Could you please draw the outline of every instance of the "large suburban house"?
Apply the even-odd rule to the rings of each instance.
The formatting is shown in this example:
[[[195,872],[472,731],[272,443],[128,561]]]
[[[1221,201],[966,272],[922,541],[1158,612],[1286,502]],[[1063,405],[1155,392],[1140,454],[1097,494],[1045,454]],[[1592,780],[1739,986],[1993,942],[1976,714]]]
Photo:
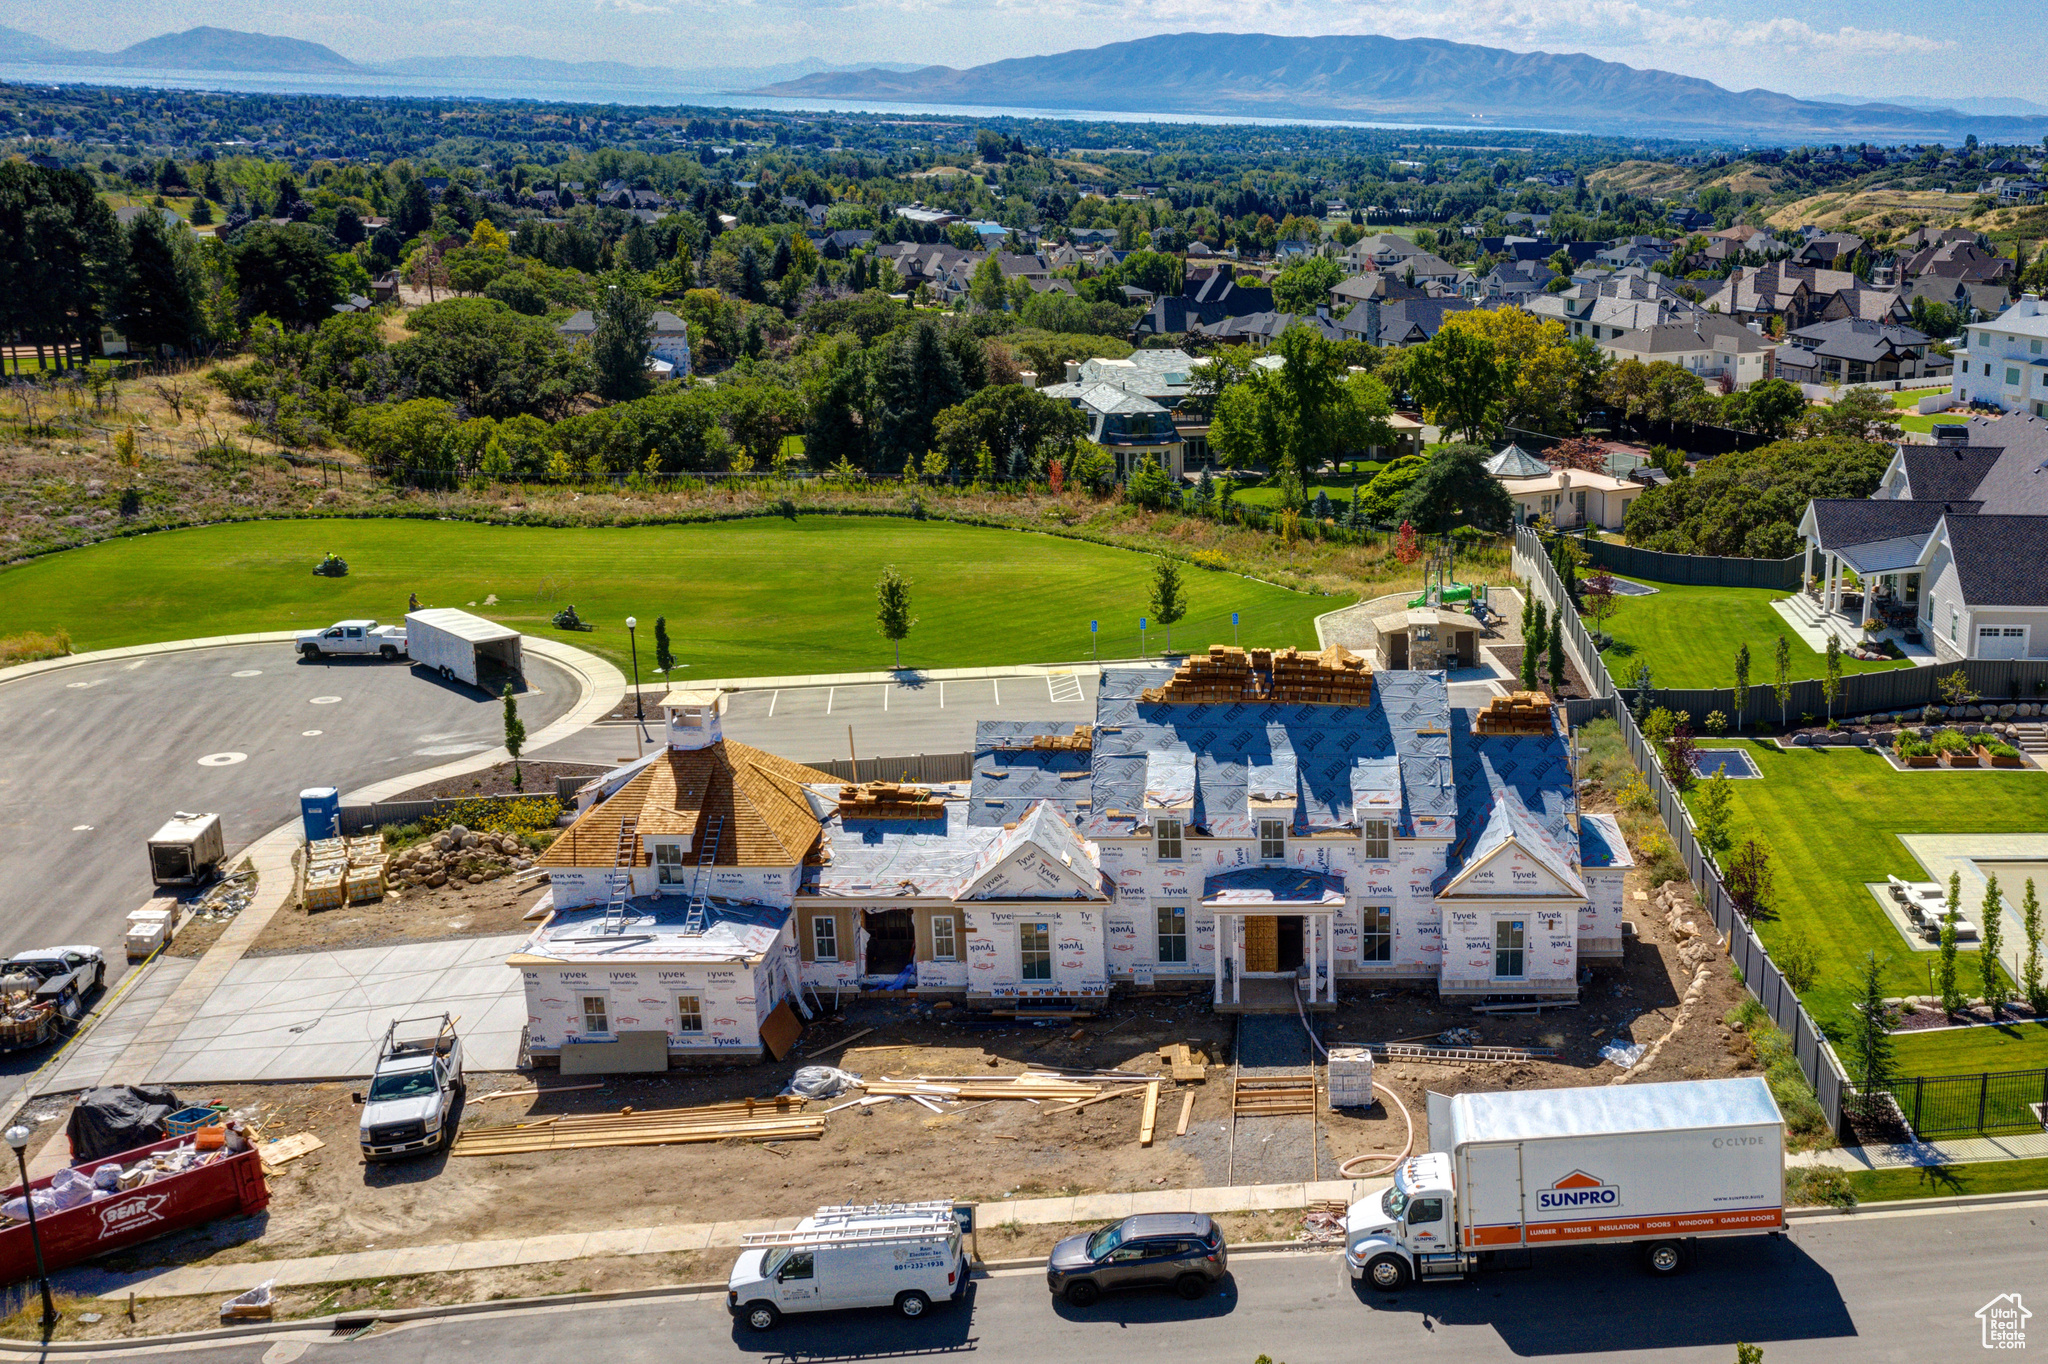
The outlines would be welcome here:
[[[1436,336],[1448,314],[1475,309],[1471,301],[1455,297],[1441,298],[1406,297],[1386,303],[1369,298],[1353,306],[1335,325],[1346,340],[1361,340],[1378,347],[1398,347],[1422,344]]]
[[[1619,532],[1623,529],[1628,506],[1647,489],[1648,485],[1601,472],[1543,467],[1540,473],[1533,472],[1527,464],[1540,462],[1524,456],[1528,463],[1505,461],[1496,476],[1506,489],[1515,505],[1515,520],[1519,524],[1545,519],[1560,530],[1590,527]]]
[[[1084,414],[1089,424],[1088,439],[1113,453],[1119,480],[1124,480],[1144,464],[1155,464],[1177,481],[1185,469],[1185,445],[1168,407],[1141,394],[1105,381],[1054,384],[1038,391],[1046,397],[1064,401]]]
[[[663,748],[584,787],[575,820],[540,859],[552,879],[550,914],[510,961],[525,981],[529,1049],[542,1061],[631,1034],[673,1060],[759,1057],[765,1024],[819,992],[884,987],[963,1001],[971,1009],[1093,1009],[1116,987],[1183,983],[1226,1012],[1334,1008],[1339,985],[1431,984],[1447,999],[1576,999],[1582,962],[1622,956],[1623,874],[1632,863],[1614,819],[1578,810],[1567,730],[1545,697],[1495,698],[1484,710],[1453,709],[1443,671],[1380,670],[1342,648],[1315,654],[1219,647],[1180,664],[1104,669],[1093,724],[1008,719],[978,725],[971,782],[927,787],[846,783],[722,736],[717,692],[671,693]]]
[[[1852,643],[1863,640],[1866,621],[1939,659],[2048,657],[2048,417],[2016,414],[1942,431],[1937,445],[1900,445],[1870,499],[1811,499],[1800,523],[1808,591],[1792,601],[1794,616]]]
[[[648,369],[660,377],[686,378],[692,370],[687,321],[666,310],[657,310],[651,315],[648,327],[649,349]],[[598,323],[590,310],[580,310],[558,325],[557,332],[571,342],[591,340]]]
[[[1672,363],[1706,380],[1721,382],[1725,391],[1736,391],[1772,376],[1777,344],[1749,328],[1712,314],[1700,313],[1679,320],[1625,331],[1595,342],[1599,349],[1617,361],[1633,359],[1646,364],[1661,362]]]
[[[2048,311],[2043,311],[2039,295],[2028,293],[1999,316],[1971,323],[1954,354],[1953,394],[1959,403],[1985,403],[2010,411],[2025,411],[2037,416],[2048,415],[2048,352]]]
[[[1820,384],[1880,382],[1949,372],[1949,358],[1928,352],[1932,338],[1910,327],[1856,319],[1817,322],[1787,334],[1788,345],[1777,352],[1777,369],[1787,377]]]
[[[1185,334],[1201,325],[1217,323],[1225,319],[1271,312],[1274,305],[1270,288],[1239,285],[1235,278],[1235,266],[1221,261],[1205,273],[1191,274],[1184,280],[1182,294],[1157,296],[1133,328],[1133,336]]]

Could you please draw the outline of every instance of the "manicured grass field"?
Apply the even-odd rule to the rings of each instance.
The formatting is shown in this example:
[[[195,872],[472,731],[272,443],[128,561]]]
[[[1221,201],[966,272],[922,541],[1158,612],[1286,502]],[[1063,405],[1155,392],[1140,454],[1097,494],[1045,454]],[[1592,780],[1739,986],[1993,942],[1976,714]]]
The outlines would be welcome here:
[[[1860,1202],[1877,1202],[1998,1193],[2048,1188],[2048,1158],[1970,1163],[1927,1169],[1910,1168],[1852,1172],[1848,1180]]]
[[[1861,962],[1873,950],[1883,964],[1886,995],[1929,994],[1928,964],[1936,954],[1911,950],[1863,885],[1891,874],[1907,880],[1924,879],[1925,871],[1898,839],[1897,834],[2029,832],[2048,828],[2048,780],[2028,771],[1896,772],[1877,752],[1847,748],[1785,752],[1760,741],[1743,742],[1763,778],[1731,782],[1735,839],[1754,837],[1770,853],[1776,913],[1755,926],[1775,957],[1792,931],[1802,929],[1820,957],[1817,981],[1802,997],[1818,1024],[1836,1038],[1846,1035]],[[1901,1039],[1901,1048],[1938,1048],[1944,1070],[1954,1073],[2020,1068],[2048,1062],[2018,1059],[2038,1054],[1995,1029],[1974,1029],[1923,1042]],[[1958,956],[1958,984],[1969,994],[1981,993],[1977,954],[1967,949]]]
[[[1735,652],[1746,641],[1752,654],[1750,718],[1777,719],[1768,688],[1774,677],[1776,639],[1783,634],[1790,644],[1793,680],[1820,678],[1825,672],[1824,656],[1803,642],[1770,603],[1789,594],[1774,589],[1701,587],[1658,583],[1652,596],[1615,596],[1615,608],[1601,628],[1615,637],[1615,644],[1602,654],[1616,683],[1626,686],[1638,663],[1649,663],[1655,685],[1665,688],[1723,688],[1732,686]],[[1865,662],[1843,657],[1844,674],[1911,666],[1903,661]]]
[[[903,519],[805,517],[792,520],[761,518],[678,527],[546,529],[417,520],[259,521],[140,536],[64,552],[0,572],[0,637],[27,630],[67,629],[79,651],[220,634],[317,628],[354,615],[398,622],[413,592],[424,605],[466,607],[534,634],[567,639],[623,664],[628,660],[624,617],[637,615],[641,669],[651,668],[654,618],[665,615],[681,678],[863,671],[891,667],[892,649],[876,630],[875,582],[889,563],[911,580],[915,626],[903,644],[902,663],[921,668],[1088,659],[1091,619],[1100,621],[1100,657],[1134,657],[1139,652],[1138,619],[1147,614],[1155,557],[1052,536]],[[1347,603],[1187,566],[1188,614],[1172,631],[1180,650],[1231,641],[1233,610],[1245,645],[1315,647],[1314,617]],[[553,630],[550,617],[571,602],[596,631],[572,634]],[[315,577],[310,569],[329,550],[349,561],[348,577]],[[1146,647],[1156,655],[1167,641],[1155,621]]]
[[[2003,1071],[2048,1068],[2048,1023],[2010,1023],[1996,1028],[1975,1028],[1897,1035],[1895,1043],[1899,1074],[1909,1076],[1975,1073],[1982,1070]],[[1978,978],[1974,969],[1961,972],[1976,991]],[[2010,968],[2012,946],[2004,952]],[[2015,949],[2024,954],[2023,942]]]
[[[1306,503],[1312,504],[1319,491],[1329,497],[1335,513],[1341,516],[1349,508],[1353,486],[1370,483],[1370,476],[1351,478],[1339,477],[1320,480],[1306,491]],[[1266,508],[1279,508],[1282,504],[1282,490],[1277,483],[1268,483],[1240,489],[1233,500],[1242,504]]]

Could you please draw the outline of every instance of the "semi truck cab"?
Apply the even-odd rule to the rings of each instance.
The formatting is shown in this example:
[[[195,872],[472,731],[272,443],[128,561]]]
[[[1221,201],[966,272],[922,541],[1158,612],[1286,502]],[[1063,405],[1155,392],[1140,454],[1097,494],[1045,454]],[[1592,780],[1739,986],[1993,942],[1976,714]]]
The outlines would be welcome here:
[[[1460,1250],[1456,1222],[1456,1202],[1451,1159],[1446,1153],[1434,1152],[1410,1158],[1397,1169],[1393,1184],[1376,1198],[1365,1198],[1352,1206],[1345,1219],[1346,1263],[1353,1279],[1370,1278],[1375,1287],[1390,1291],[1404,1286],[1412,1278],[1458,1278],[1470,1271],[1475,1258]]]

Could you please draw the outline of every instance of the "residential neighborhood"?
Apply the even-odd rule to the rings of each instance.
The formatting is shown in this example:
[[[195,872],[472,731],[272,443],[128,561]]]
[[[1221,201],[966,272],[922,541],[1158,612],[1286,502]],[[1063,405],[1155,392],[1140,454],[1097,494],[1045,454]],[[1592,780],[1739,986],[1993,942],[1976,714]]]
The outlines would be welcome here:
[[[161,16],[32,14],[0,32],[0,484],[0,962],[0,1124],[17,1165],[0,1197],[0,1354],[295,1360],[530,1354],[538,1330],[612,1358],[1316,1361],[1412,1349],[1469,1359],[1942,1360],[2024,1346],[2048,1175],[2048,312],[2047,122],[2021,40],[1954,49],[1954,33],[2025,33],[2011,0],[1794,20],[1741,0],[1699,24],[1558,15],[1553,53],[1475,12],[1457,34],[1376,34],[1313,7],[1266,36],[1140,2],[1078,48],[1055,10],[1008,13],[968,34],[899,7],[687,16],[658,5],[416,16],[376,0],[322,28],[282,10],[257,34],[169,0]]]

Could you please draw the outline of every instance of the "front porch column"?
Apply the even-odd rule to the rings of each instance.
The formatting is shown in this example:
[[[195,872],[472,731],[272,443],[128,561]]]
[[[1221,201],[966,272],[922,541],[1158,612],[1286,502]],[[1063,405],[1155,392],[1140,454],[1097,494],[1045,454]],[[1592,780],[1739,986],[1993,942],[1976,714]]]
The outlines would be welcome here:
[[[1214,996],[1214,1004],[1220,1006],[1224,1001],[1223,985],[1224,973],[1224,944],[1223,935],[1226,924],[1226,916],[1217,912],[1212,919],[1216,939],[1213,952]]]
[[[1319,916],[1309,914],[1303,916],[1305,956],[1310,986],[1306,1000],[1311,1004],[1317,1001],[1316,960],[1316,951],[1317,925]]]
[[[1238,934],[1234,929],[1231,935],[1231,948],[1234,965],[1232,999],[1233,1004],[1241,1004],[1242,984],[1245,968],[1245,954]]]

